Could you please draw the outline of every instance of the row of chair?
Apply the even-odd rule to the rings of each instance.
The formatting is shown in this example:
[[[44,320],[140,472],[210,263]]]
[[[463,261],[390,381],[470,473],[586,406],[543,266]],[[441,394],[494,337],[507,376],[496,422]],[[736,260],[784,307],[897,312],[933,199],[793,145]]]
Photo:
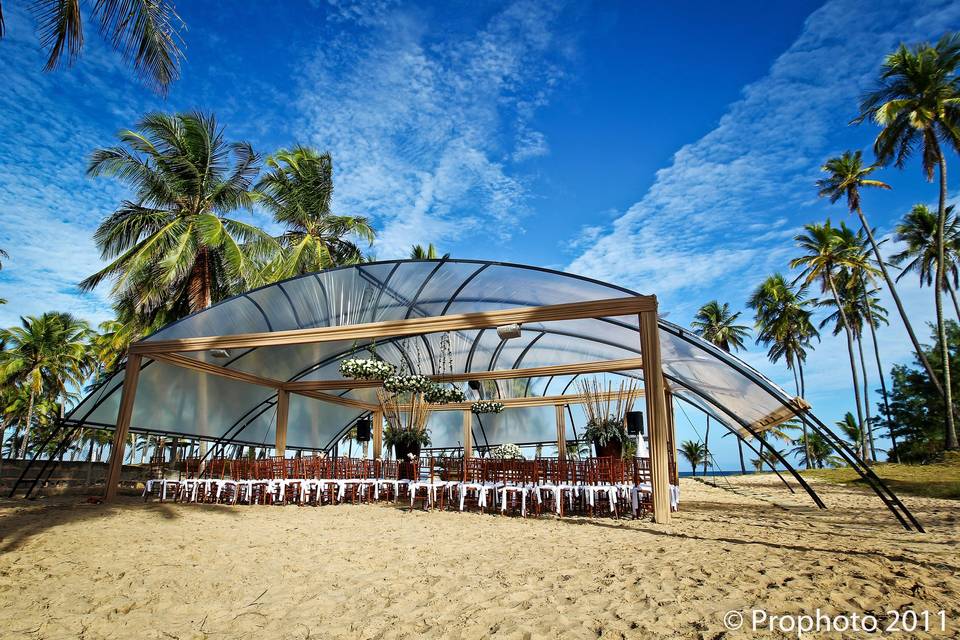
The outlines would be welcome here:
[[[174,479],[160,460],[154,461],[152,477],[146,484],[143,495],[189,502],[244,504],[294,504],[308,505],[408,500],[411,507],[470,509],[540,514],[546,510],[561,516],[575,512],[593,516],[603,511],[615,517],[630,511],[635,517],[650,509],[650,475],[648,458],[596,458],[585,460],[550,458],[523,460],[487,458],[427,457],[412,461],[370,460],[341,457],[308,456],[293,458],[276,457],[254,460],[216,458],[204,462],[197,458],[186,459],[179,465]],[[671,506],[676,509],[679,501],[678,488],[671,486]]]

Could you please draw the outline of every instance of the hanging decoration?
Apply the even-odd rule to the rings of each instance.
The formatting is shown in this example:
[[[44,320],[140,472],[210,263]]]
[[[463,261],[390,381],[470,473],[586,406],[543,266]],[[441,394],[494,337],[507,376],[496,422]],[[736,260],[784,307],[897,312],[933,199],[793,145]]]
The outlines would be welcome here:
[[[456,403],[465,401],[466,396],[463,390],[456,386],[446,387],[434,384],[432,387],[424,392],[424,397],[427,402],[431,404],[443,404]]]
[[[407,374],[401,373],[391,375],[384,379],[383,385],[384,389],[393,393],[425,393],[435,386],[433,382],[425,376],[418,374]]]
[[[476,414],[501,413],[505,408],[503,403],[494,401],[481,400],[471,404],[471,411]]]
[[[390,363],[377,359],[348,358],[341,361],[339,367],[340,374],[347,378],[361,380],[370,380],[385,379],[394,375],[397,370],[396,366]]]

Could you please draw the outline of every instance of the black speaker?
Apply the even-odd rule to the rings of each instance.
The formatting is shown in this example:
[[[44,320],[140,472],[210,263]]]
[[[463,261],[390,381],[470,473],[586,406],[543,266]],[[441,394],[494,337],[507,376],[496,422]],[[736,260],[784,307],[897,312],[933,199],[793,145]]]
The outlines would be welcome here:
[[[478,391],[480,390],[481,386],[480,382],[477,380],[468,380],[468,387],[473,390]]]
[[[627,432],[629,436],[643,435],[644,431],[643,424],[643,412],[639,411],[626,412]]]
[[[356,425],[356,440],[359,442],[368,442],[371,438],[371,419],[368,417],[357,420]]]

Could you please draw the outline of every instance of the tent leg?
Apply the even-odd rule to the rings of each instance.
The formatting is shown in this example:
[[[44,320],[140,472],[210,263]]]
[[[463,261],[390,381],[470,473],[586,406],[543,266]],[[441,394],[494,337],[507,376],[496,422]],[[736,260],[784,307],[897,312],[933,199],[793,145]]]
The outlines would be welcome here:
[[[277,392],[278,403],[277,401],[275,444],[275,455],[281,457],[285,456],[287,436],[287,426],[289,410],[289,392],[281,389]]]
[[[128,433],[132,415],[140,370],[141,355],[129,354],[127,360],[120,404],[112,448],[106,477],[106,481],[103,499],[107,502],[115,498],[120,478],[125,451],[126,439]]]
[[[653,513],[655,522],[662,524],[669,524],[671,520],[669,487],[668,442],[668,419],[666,409],[664,381],[662,372],[657,311],[642,311],[639,316],[641,351],[646,405],[650,435],[650,457]]]

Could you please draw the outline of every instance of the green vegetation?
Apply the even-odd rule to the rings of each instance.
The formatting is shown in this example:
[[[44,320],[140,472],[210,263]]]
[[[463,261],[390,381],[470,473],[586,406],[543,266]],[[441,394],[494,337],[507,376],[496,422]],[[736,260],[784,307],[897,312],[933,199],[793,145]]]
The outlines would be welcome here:
[[[914,465],[890,463],[880,463],[872,466],[873,471],[896,493],[903,495],[912,495],[939,498],[960,499],[960,456],[956,453],[948,453],[945,461],[923,465]],[[852,468],[845,467],[826,469],[813,469],[802,472],[805,476],[817,478],[834,483],[867,488],[866,484]]]

